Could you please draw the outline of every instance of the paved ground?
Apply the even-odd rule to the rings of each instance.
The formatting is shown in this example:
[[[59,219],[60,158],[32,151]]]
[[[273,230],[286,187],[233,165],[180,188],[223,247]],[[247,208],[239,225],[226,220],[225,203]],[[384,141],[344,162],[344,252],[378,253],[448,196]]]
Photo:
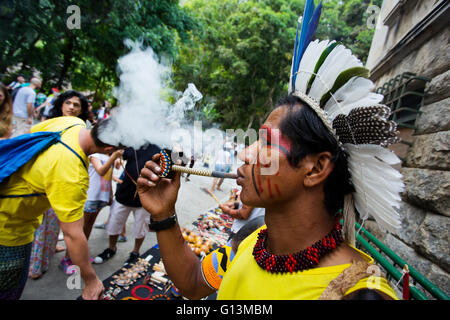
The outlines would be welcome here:
[[[26,300],[72,300],[77,298],[81,294],[81,290],[74,289],[72,290],[68,289],[67,282],[68,277],[58,267],[60,261],[64,254],[64,252],[54,254],[51,260],[49,269],[43,277],[37,280],[29,279],[28,280],[21,299]],[[179,220],[181,226],[189,225],[198,218],[198,216],[209,209],[217,206],[217,203],[207,194],[200,189],[202,187],[210,187],[213,179],[204,177],[190,176],[191,181],[185,182],[182,177],[182,183],[176,207]],[[134,221],[133,215],[130,215],[127,224],[127,231],[128,241],[124,243],[118,243],[118,250],[116,255],[110,260],[100,265],[94,264],[94,268],[99,276],[100,280],[104,280],[120,268],[127,259],[134,245],[134,240],[132,237],[132,229]],[[108,236],[104,230],[94,228],[89,239],[89,245],[91,256],[95,256],[103,251],[108,245]],[[235,180],[225,180],[222,186],[223,191],[215,191],[216,197],[222,201],[229,198],[231,188],[236,187]],[[156,244],[156,237],[154,233],[149,233],[146,238],[141,248],[141,254]],[[100,213],[96,221],[101,223],[107,219],[109,212],[109,207],[105,207]],[[65,244],[61,240],[58,244]]]

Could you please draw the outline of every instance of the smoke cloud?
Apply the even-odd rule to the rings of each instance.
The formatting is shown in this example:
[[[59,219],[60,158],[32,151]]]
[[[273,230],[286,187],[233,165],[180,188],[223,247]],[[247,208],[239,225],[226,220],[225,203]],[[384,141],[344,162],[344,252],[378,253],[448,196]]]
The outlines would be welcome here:
[[[175,104],[171,105],[167,100],[168,96],[178,94],[168,87],[171,74],[171,67],[161,61],[151,48],[142,48],[139,44],[126,39],[125,43],[131,50],[128,54],[120,58],[118,62],[118,70],[120,77],[120,85],[112,91],[119,103],[119,107],[115,109],[109,121],[111,122],[99,135],[100,140],[111,145],[124,145],[138,149],[143,146],[150,143],[156,144],[163,148],[172,148],[175,142],[185,150],[191,150],[192,144],[182,137],[187,134],[191,135],[202,128],[185,122],[185,112],[193,109],[197,101],[201,99],[202,95],[193,84],[189,84],[186,90]]]

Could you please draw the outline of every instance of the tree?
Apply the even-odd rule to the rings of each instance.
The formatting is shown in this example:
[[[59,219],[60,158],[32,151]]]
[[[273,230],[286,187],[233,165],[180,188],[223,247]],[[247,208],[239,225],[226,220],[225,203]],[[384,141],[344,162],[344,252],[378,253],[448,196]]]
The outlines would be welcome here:
[[[150,46],[158,53],[172,58],[177,51],[176,36],[182,42],[188,39],[187,33],[195,26],[195,22],[185,9],[179,6],[177,0],[155,1],[107,0],[102,1],[80,0],[75,3],[81,11],[81,29],[68,29],[67,24],[68,17],[67,8],[74,3],[70,0],[5,0],[0,5],[0,73],[5,73],[8,67],[18,66],[21,72],[31,73],[37,69],[41,74],[45,88],[64,86],[73,81],[72,86],[79,90],[94,90],[94,95],[99,101],[111,93],[111,89],[117,84],[116,66],[118,58],[128,52],[123,43],[125,39],[142,41],[143,45]]]
[[[188,8],[199,19],[204,31],[192,35],[192,44],[184,46],[174,67],[174,79],[177,89],[181,90],[189,82],[194,82],[204,95],[214,99],[205,99],[210,105],[213,100],[215,110],[219,115],[219,120],[223,128],[236,127],[246,128],[250,126],[258,128],[272,107],[274,101],[286,91],[289,78],[290,62],[292,58],[292,41],[295,37],[297,14],[302,6],[302,1],[271,0],[242,2],[237,0],[209,1],[194,0],[187,3]]]
[[[200,22],[203,31],[191,34],[192,41],[187,44],[180,44],[181,49],[174,66],[174,81],[178,90],[182,90],[188,82],[194,82],[205,97],[201,103],[209,104],[209,110],[216,109],[216,120],[225,128],[244,128],[251,127],[258,129],[279,97],[286,95],[287,91],[298,17],[303,12],[305,0],[275,0],[212,0],[208,1],[192,0],[186,2],[186,6]],[[381,6],[381,0],[372,1],[366,0],[324,0],[321,20],[316,35],[317,39],[335,39],[348,47],[364,62],[368,54],[374,30],[367,27],[367,7],[373,3]]]

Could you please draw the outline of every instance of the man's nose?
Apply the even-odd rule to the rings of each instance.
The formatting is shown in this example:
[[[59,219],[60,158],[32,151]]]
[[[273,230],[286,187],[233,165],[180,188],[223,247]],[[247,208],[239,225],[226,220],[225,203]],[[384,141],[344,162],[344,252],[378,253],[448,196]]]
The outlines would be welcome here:
[[[238,154],[238,157],[239,159],[247,164],[255,164],[257,163],[258,151],[258,142],[254,142],[254,143],[246,148]]]

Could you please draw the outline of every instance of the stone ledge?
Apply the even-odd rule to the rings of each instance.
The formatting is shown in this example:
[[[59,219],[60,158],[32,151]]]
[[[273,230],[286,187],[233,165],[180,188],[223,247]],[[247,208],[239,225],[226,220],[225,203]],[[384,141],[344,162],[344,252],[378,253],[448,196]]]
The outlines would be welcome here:
[[[405,185],[405,189],[402,195],[404,200],[420,208],[450,217],[450,172],[446,171],[411,168],[402,168],[403,180]]]
[[[413,146],[408,151],[406,161],[406,166],[419,168],[441,170],[450,170],[450,159],[449,155],[450,151],[450,131],[442,131],[437,133],[415,136],[413,140]]]
[[[441,131],[445,131],[450,130],[450,98],[445,98],[447,99],[440,100],[428,105],[423,106],[420,110],[422,113],[418,115],[415,124],[416,128],[415,133],[416,135],[421,134],[435,133]],[[450,87],[447,88],[447,92],[450,92]]]
[[[412,243],[418,252],[425,256],[445,270],[446,272],[450,272],[450,249],[449,245],[450,241],[450,235],[448,231],[450,228],[450,218],[439,215],[428,213],[417,231]]]
[[[450,294],[450,276],[447,272],[428,260],[402,241],[397,238],[391,234],[387,234],[386,239],[386,243],[389,247],[392,250],[406,262],[427,278],[434,284],[444,292],[448,295]],[[427,296],[431,299],[435,299],[429,293],[424,291]],[[417,287],[421,288],[420,284],[416,284]]]
[[[426,85],[425,89],[426,95],[424,100],[425,104],[430,104],[450,97],[450,71],[447,59],[447,71],[436,76]],[[447,58],[448,60],[448,52],[447,54]],[[448,50],[443,48],[442,48],[444,50]]]

